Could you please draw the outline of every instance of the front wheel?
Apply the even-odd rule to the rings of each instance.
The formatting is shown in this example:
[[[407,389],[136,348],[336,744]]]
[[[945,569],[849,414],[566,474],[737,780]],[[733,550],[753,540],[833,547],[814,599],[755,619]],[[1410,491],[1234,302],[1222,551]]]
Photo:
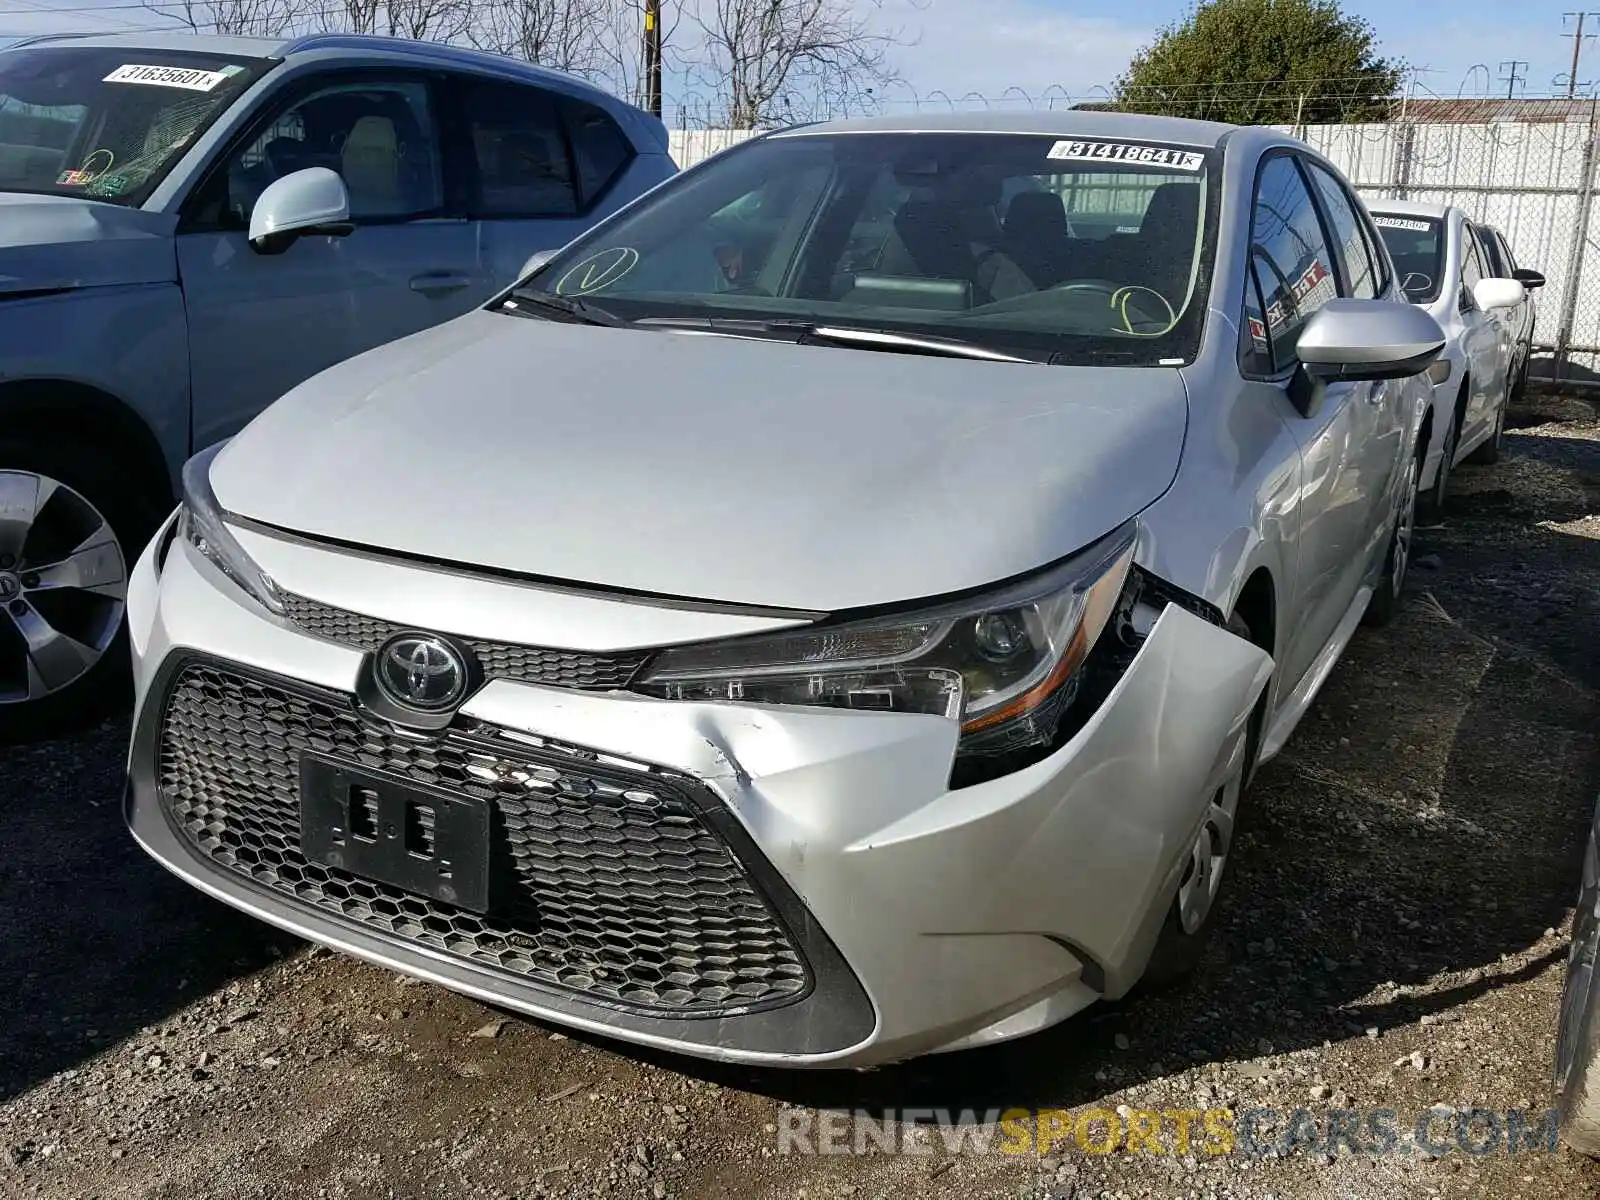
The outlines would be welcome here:
[[[1214,926],[1217,905],[1235,840],[1241,805],[1255,762],[1265,716],[1266,694],[1265,690],[1248,721],[1244,751],[1235,770],[1210,797],[1201,827],[1193,843],[1183,877],[1141,981],[1143,987],[1165,987],[1189,975],[1198,966]],[[1254,639],[1247,623],[1236,613],[1228,622],[1229,631],[1254,644]]]
[[[1556,1053],[1556,1085],[1561,1118],[1561,1137],[1569,1146],[1585,1154],[1600,1157],[1600,1043],[1600,1021],[1596,1020],[1600,997],[1596,990],[1596,968],[1600,947],[1600,866],[1595,829],[1591,825],[1561,1002]]]
[[[1391,622],[1398,610],[1413,545],[1417,506],[1416,484],[1419,473],[1419,454],[1412,457],[1402,488],[1400,510],[1395,519],[1385,560],[1384,572],[1377,585],[1364,616],[1367,625],[1382,626]]]
[[[92,448],[0,442],[0,725],[7,739],[44,736],[102,716],[131,697],[124,618],[129,569],[154,527],[153,506],[128,486],[126,471]]]
[[[1499,461],[1501,450],[1507,409],[1511,401],[1508,393],[1507,397],[1502,403],[1497,411],[1494,428],[1490,438],[1474,449],[1467,457],[1465,461],[1475,465],[1491,465]]]

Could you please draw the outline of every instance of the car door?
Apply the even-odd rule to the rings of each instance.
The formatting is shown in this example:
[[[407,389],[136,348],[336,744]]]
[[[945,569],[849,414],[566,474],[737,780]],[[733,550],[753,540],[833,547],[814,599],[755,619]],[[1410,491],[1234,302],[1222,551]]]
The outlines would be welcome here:
[[[484,296],[474,225],[467,219],[458,189],[447,187],[436,84],[422,74],[335,70],[293,85],[219,155],[183,209],[178,240],[178,263],[190,328],[193,443],[200,447],[230,435],[263,408],[302,380],[357,353],[461,314]],[[253,200],[275,179],[312,165],[332,168],[346,181],[354,230],[346,237],[301,237],[278,255],[253,250],[246,235]]]
[[[464,139],[461,157],[466,169],[469,213],[477,222],[481,259],[492,288],[514,283],[527,259],[538,250],[558,248],[589,227],[605,207],[607,191],[634,157],[633,145],[614,120],[599,108],[564,94],[515,81],[461,76],[452,80]]]
[[[1461,448],[1470,445],[1488,422],[1492,422],[1500,397],[1504,395],[1509,359],[1510,334],[1505,323],[1498,315],[1485,312],[1477,306],[1472,290],[1479,280],[1489,277],[1473,226],[1462,221],[1460,280],[1458,306],[1463,327],[1462,345],[1470,378],[1467,405],[1457,443]]]
[[[1508,323],[1513,339],[1511,354],[1510,378],[1514,381],[1524,358],[1531,352],[1534,315],[1534,302],[1532,290],[1528,288],[1522,303],[1508,311]],[[1517,264],[1508,243],[1498,230],[1484,230],[1496,278],[1515,278]]]
[[[1378,463],[1371,441],[1382,433],[1382,389],[1369,383],[1333,382],[1324,387],[1319,403],[1304,412],[1291,398],[1304,386],[1295,347],[1307,320],[1340,290],[1335,251],[1298,160],[1289,151],[1270,154],[1258,170],[1252,207],[1249,280],[1242,331],[1241,373],[1263,385],[1257,390],[1280,409],[1301,451],[1301,477],[1295,512],[1285,516],[1294,532],[1296,552],[1289,604],[1296,617],[1284,640],[1282,665],[1288,687],[1299,682],[1351,606],[1365,577],[1373,522]]]

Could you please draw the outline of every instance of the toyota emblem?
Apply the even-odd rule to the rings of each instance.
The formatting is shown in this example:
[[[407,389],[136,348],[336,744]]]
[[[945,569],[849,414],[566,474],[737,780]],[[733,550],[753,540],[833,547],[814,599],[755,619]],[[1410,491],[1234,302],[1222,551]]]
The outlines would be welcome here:
[[[463,699],[469,687],[469,669],[461,653],[449,642],[438,636],[420,633],[401,633],[389,639],[377,651],[374,663],[374,678],[380,692],[397,705],[424,712],[434,713],[451,709]]]

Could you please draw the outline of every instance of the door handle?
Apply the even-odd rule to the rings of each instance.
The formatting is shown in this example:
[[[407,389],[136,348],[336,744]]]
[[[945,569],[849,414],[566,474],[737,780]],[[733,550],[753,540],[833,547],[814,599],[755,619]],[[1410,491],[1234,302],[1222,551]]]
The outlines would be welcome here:
[[[441,297],[461,290],[467,287],[471,281],[469,276],[462,272],[446,271],[430,271],[413,276],[409,282],[410,289],[430,298]]]

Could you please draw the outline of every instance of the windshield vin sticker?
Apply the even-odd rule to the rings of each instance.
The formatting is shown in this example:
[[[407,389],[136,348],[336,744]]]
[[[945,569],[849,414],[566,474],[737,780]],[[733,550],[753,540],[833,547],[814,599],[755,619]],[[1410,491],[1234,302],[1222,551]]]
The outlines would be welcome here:
[[[1198,173],[1204,162],[1203,152],[1145,144],[1082,140],[1063,140],[1054,143],[1047,155],[1048,160],[1095,161],[1119,164],[1148,166],[1163,169]]]
[[[210,71],[181,67],[130,64],[119,67],[105,77],[102,82],[170,87],[202,92],[209,92],[239,72],[240,68],[231,67],[218,71]]]
[[[1421,232],[1429,232],[1432,228],[1431,223],[1425,220],[1404,218],[1377,214],[1373,214],[1373,222],[1380,227],[1400,229]]]

